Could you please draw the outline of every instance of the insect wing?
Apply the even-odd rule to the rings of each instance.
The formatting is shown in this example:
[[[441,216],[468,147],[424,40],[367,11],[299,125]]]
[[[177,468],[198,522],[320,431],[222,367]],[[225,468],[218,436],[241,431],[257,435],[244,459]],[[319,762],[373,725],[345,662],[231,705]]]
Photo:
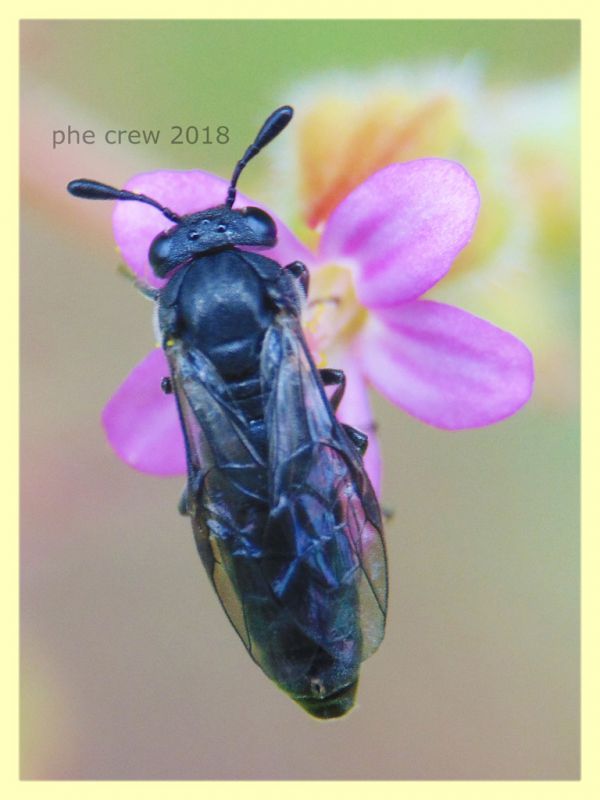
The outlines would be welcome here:
[[[262,347],[261,376],[264,411],[264,435],[254,433],[211,361],[199,351],[178,342],[166,349],[186,443],[188,466],[187,510],[191,518],[198,550],[227,615],[254,660],[265,673],[302,704],[341,692],[349,693],[336,713],[343,713],[351,704],[361,661],[374,652],[383,637],[386,606],[386,565],[378,504],[359,455],[332,412],[295,316],[283,310],[267,330]],[[319,712],[307,707],[311,714],[329,715],[328,707]]]
[[[198,351],[176,343],[167,352],[186,445],[188,465],[187,510],[191,518],[198,551],[226,613],[251,655],[256,659],[245,599],[248,594],[265,592],[262,577],[255,567],[257,551],[256,534],[264,525],[268,512],[265,491],[266,482],[264,461],[246,434],[245,422],[231,398],[227,387],[208,358]]]
[[[360,652],[351,656],[361,662],[375,651],[383,638],[387,603],[387,571],[380,510],[374,491],[364,469],[360,455],[335,417],[304,339],[298,319],[294,315],[282,312],[266,334],[262,357],[263,391],[266,397],[265,421],[269,446],[269,499],[271,510],[269,525],[275,532],[272,538],[269,583],[291,612],[302,629],[335,657],[341,657],[352,641],[359,643]],[[287,533],[295,541],[280,545],[278,559],[276,537]],[[289,559],[293,549],[297,557]]]

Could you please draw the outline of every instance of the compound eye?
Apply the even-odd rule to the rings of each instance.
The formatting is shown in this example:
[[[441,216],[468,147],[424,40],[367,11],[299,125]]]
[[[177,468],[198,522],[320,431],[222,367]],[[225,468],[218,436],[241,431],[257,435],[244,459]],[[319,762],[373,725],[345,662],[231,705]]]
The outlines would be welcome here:
[[[277,229],[274,221],[266,212],[259,208],[255,207],[248,207],[242,211],[246,224],[257,244],[262,244],[266,246],[272,246],[276,244],[277,240]]]
[[[156,275],[160,277],[164,276],[172,267],[170,260],[172,252],[172,241],[168,233],[160,233],[153,241],[150,248],[148,257],[151,265]]]

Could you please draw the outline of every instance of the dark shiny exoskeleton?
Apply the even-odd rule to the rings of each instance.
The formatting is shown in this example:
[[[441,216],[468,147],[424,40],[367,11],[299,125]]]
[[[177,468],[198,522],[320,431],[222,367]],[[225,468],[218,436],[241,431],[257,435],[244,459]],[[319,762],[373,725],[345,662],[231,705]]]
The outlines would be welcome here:
[[[386,564],[379,505],[362,463],[367,436],[338,422],[334,412],[344,392],[343,372],[316,369],[300,326],[301,307],[308,287],[308,272],[299,261],[284,267],[258,253],[240,249],[240,245],[274,246],[277,226],[262,209],[233,209],[236,181],[245,164],[289,122],[293,111],[285,105],[271,115],[237,166],[224,205],[181,217],[149,198],[86,180],[72,181],[68,189],[77,196],[98,199],[137,200],[155,206],[175,224],[152,242],[148,257],[157,275],[170,278],[162,290],[149,290],[158,302],[160,331],[171,374],[163,383],[163,390],[174,392],[187,448],[188,482],[179,509],[190,516],[199,553],[225,610],[253,659],[278,685],[315,717],[340,717],[353,706],[361,662],[375,651],[383,638],[387,598]],[[330,401],[324,385],[336,386]]]

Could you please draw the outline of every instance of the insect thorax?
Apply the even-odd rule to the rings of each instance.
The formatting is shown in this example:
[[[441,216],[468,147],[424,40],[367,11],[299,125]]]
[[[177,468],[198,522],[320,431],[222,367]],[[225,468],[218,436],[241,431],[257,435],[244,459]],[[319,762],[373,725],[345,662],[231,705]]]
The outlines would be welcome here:
[[[241,380],[257,372],[264,335],[272,320],[275,312],[263,280],[248,264],[240,251],[233,249],[200,257],[185,268],[183,276],[176,276],[163,291],[161,298],[161,325],[164,335],[180,339],[184,345],[202,351],[226,380]]]

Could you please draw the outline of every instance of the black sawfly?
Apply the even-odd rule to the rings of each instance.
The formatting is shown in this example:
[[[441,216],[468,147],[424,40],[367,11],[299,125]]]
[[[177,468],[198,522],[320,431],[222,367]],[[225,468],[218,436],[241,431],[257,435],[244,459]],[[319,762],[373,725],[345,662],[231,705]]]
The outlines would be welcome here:
[[[157,302],[160,332],[171,374],[162,381],[163,392],[174,392],[186,446],[188,477],[179,511],[190,516],[197,549],[224,609],[255,663],[312,716],[325,719],[342,716],[354,706],[360,666],[378,647],[383,637],[387,605],[387,575],[381,511],[362,459],[368,443],[367,435],[335,419],[346,384],[342,370],[316,368],[301,328],[301,311],[308,291],[309,273],[299,260],[284,267],[269,258],[238,246],[273,247],[278,239],[275,222],[265,211],[254,207],[233,209],[238,178],[248,162],[290,123],[294,110],[286,105],[272,112],[235,168],[223,205],[180,216],[151,198],[86,179],[70,181],[68,191],[80,198],[143,202],[156,208],[173,224],[150,243],[148,259],[156,275],[169,281],[160,289],[146,288]],[[329,400],[324,387],[334,387]]]

